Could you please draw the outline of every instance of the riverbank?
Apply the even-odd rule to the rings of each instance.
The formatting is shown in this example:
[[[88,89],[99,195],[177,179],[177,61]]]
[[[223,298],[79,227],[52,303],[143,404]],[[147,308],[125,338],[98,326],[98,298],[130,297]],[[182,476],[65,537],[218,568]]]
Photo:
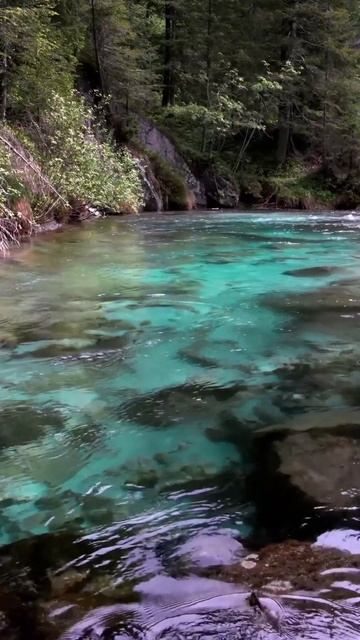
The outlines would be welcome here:
[[[147,118],[137,118],[136,133],[125,145],[116,145],[113,132],[98,120],[93,109],[85,105],[84,99],[75,92],[66,99],[54,95],[47,112],[43,113],[40,125],[19,126],[15,124],[1,127],[0,132],[0,252],[6,253],[10,246],[40,231],[43,226],[76,223],[101,215],[135,214],[143,211],[152,212],[202,210],[278,210],[323,211],[334,209],[356,208],[358,200],[329,189],[320,173],[305,163],[256,175],[256,167],[239,178],[215,163],[198,165],[181,154],[172,138]]]

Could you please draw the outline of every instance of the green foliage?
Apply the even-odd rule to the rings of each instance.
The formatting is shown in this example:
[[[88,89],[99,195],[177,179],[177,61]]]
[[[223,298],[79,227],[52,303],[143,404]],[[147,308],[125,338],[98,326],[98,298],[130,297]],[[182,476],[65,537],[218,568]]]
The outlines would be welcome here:
[[[360,91],[359,0],[236,0],[50,0],[2,0],[0,8],[0,119],[22,124],[26,130],[37,132],[36,145],[40,147],[44,168],[62,194],[104,206],[137,209],[142,195],[134,161],[124,152],[119,153],[103,130],[95,133],[93,112],[72,93],[77,86],[114,129],[117,142],[136,138],[133,124],[141,113],[157,121],[199,174],[209,167],[220,167],[219,173],[239,179],[244,194],[250,193],[257,202],[267,198],[265,183],[279,201],[301,203],[315,199],[330,203],[329,191],[318,176],[333,180],[332,188],[357,193],[360,180]],[[182,177],[159,158],[151,158],[165,196],[176,208],[183,208],[188,196]],[[308,170],[309,165],[321,168],[319,175]]]
[[[3,93],[2,99],[6,101],[3,111],[9,111],[18,118],[39,114],[45,106],[52,91],[65,94],[71,89],[73,81],[73,74],[75,67],[75,60],[70,53],[64,38],[64,34],[54,26],[55,13],[55,2],[51,0],[24,0],[24,2],[0,9],[0,56],[4,64]]]
[[[93,0],[94,9],[91,18],[91,28],[92,38],[88,46],[95,66],[99,66],[100,84],[101,90],[110,97],[110,108],[113,114],[118,114],[121,109],[125,121],[131,111],[142,111],[148,109],[153,102],[156,88],[157,74],[155,52],[149,40],[149,21],[147,15],[147,5],[143,2],[127,2],[127,0]]]
[[[271,198],[271,202],[275,202],[278,205],[292,208],[307,209],[323,207],[331,207],[334,203],[334,195],[328,188],[321,173],[317,170],[307,168],[303,163],[299,164],[294,162],[286,167],[286,169],[268,177],[266,182]]]
[[[11,163],[10,155],[7,149],[0,143],[0,217],[8,216],[12,217],[15,213],[10,208],[12,204],[20,199],[26,192],[26,188],[22,181],[12,168]]]
[[[42,151],[43,163],[46,167],[49,178],[63,196],[69,199],[73,198],[101,207],[108,207],[116,211],[138,211],[141,204],[141,184],[135,162],[126,150],[116,150],[110,139],[104,132],[98,131],[96,137],[94,132],[93,111],[85,105],[84,101],[75,93],[66,98],[53,92],[48,106],[42,117],[42,129],[45,134],[45,145]]]

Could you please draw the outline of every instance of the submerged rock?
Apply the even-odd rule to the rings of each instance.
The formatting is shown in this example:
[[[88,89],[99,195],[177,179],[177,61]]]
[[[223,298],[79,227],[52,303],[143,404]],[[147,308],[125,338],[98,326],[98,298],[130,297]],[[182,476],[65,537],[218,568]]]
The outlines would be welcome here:
[[[0,412],[0,449],[9,447],[20,446],[35,441],[43,436],[49,429],[60,430],[63,426],[63,421],[60,413],[50,409],[41,410],[24,403],[24,404],[5,406]]]
[[[311,315],[316,317],[320,313],[337,311],[360,312],[360,290],[357,280],[351,284],[345,285],[336,284],[317,290],[300,293],[293,293],[286,296],[281,294],[265,295],[263,299],[265,305],[278,309],[292,313],[302,313]]]
[[[175,555],[180,557],[186,562],[193,566],[203,568],[217,566],[231,565],[238,561],[245,553],[244,546],[233,537],[223,534],[216,534],[212,535],[204,534],[198,534],[180,546]]]
[[[176,424],[190,416],[195,417],[203,416],[207,417],[211,411],[220,411],[221,403],[225,402],[244,390],[244,385],[236,384],[226,387],[219,387],[209,384],[193,384],[189,383],[175,387],[167,388],[144,396],[140,396],[122,405],[120,409],[120,417],[149,427],[166,427]]]
[[[343,429],[346,427],[354,427],[354,434],[358,428],[360,437],[360,409],[350,409],[348,410],[337,410],[331,411],[311,412],[294,417],[286,422],[268,426],[257,431],[256,436],[260,438],[266,435],[274,434],[290,434],[294,432],[304,432],[316,430],[326,431],[329,430]]]
[[[296,417],[282,424],[271,426],[256,432],[255,451],[260,455],[262,468],[267,467],[269,475],[267,479],[268,483],[272,482],[271,474],[283,491],[287,484],[287,492],[292,486],[300,500],[300,495],[314,505],[324,506],[330,515],[335,511],[359,506],[360,484],[359,468],[360,462],[360,414],[359,410],[310,413]]]
[[[280,459],[279,471],[289,477],[290,481],[316,502],[320,504],[325,504],[337,509],[348,507],[357,503],[360,490],[360,480],[359,471],[360,459],[359,440],[327,434],[316,434],[307,432],[289,435],[274,444],[274,448]]]
[[[68,563],[73,562],[84,554],[89,554],[91,550],[90,543],[77,537],[70,533],[52,533],[28,538],[3,547],[0,551],[0,586],[4,585],[22,597],[24,601],[35,599],[41,592],[46,592],[50,589],[51,581],[50,576],[58,571]]]
[[[322,277],[330,275],[338,271],[338,267],[326,266],[318,266],[314,267],[299,269],[289,270],[284,272],[284,276],[285,275],[296,277]]]

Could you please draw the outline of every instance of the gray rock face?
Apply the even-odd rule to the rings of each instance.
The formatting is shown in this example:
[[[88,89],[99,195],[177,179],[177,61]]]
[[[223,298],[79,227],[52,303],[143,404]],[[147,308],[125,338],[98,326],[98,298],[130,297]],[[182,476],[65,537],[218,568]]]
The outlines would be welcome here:
[[[214,171],[209,170],[204,173],[202,180],[207,197],[207,204],[212,207],[229,208],[234,208],[238,207],[240,195],[237,186],[229,179],[215,173]]]
[[[262,438],[265,438],[269,459],[275,454],[274,459],[278,460],[276,469],[289,479],[290,483],[299,489],[312,500],[331,509],[339,509],[350,508],[357,505],[360,492],[360,477],[359,473],[360,457],[359,441],[360,435],[360,413],[358,409],[316,412],[298,416],[284,423],[267,427],[258,431],[257,436],[261,447]]]
[[[201,568],[230,565],[234,564],[244,557],[245,550],[242,544],[229,535],[221,534],[207,535],[209,534],[198,534],[193,537],[182,545],[176,554],[191,564]]]
[[[204,187],[200,181],[194,176],[189,167],[177,150],[169,138],[149,120],[145,118],[139,119],[138,136],[140,142],[150,150],[157,153],[167,162],[177,170],[184,178],[190,192],[192,193],[197,206],[202,207],[206,206],[206,196]]]
[[[144,204],[143,211],[156,212],[163,211],[164,207],[160,186],[153,172],[149,162],[144,157],[136,159],[142,184],[144,196]]]
[[[279,470],[290,478],[292,483],[317,502],[338,509],[350,507],[360,492],[360,480],[359,476],[360,452],[356,439],[324,433],[303,432],[289,435],[281,441],[275,443],[275,449],[281,461]]]

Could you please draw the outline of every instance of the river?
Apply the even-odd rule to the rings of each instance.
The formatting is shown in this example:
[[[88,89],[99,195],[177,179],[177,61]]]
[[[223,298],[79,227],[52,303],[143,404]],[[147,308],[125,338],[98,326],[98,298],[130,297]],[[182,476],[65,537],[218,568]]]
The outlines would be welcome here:
[[[360,589],[360,458],[358,442],[360,423],[360,216],[313,213],[228,213],[169,214],[104,219],[35,238],[0,264],[0,638],[12,640],[160,638],[175,639],[330,638],[346,640],[360,637],[358,604]],[[316,555],[320,577],[316,585],[297,580],[319,537],[328,546],[346,549],[347,555]],[[282,605],[281,626],[248,605],[248,595],[255,588],[271,599],[270,608]],[[264,557],[276,545],[278,561],[271,571]],[[263,584],[255,563],[268,572]],[[294,556],[289,540],[298,545]]]

